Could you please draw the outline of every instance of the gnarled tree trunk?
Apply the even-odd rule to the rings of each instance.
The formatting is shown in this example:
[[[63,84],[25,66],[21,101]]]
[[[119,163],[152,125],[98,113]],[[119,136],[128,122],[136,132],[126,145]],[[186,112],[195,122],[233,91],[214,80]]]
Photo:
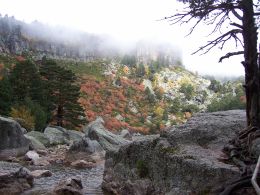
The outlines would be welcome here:
[[[245,81],[246,93],[247,103],[246,107],[247,119],[247,126],[254,126],[260,128],[260,103],[259,72],[257,47],[257,28],[255,25],[253,5],[253,0],[243,0],[241,1],[243,15],[242,19],[243,33],[242,32],[244,43],[244,57],[245,61],[242,62],[245,68]]]

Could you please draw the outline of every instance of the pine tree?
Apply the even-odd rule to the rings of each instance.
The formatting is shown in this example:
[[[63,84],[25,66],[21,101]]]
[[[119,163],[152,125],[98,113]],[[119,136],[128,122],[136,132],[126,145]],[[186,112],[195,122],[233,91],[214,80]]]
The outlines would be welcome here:
[[[54,60],[43,59],[42,64],[40,71],[45,84],[47,95],[47,102],[49,102],[48,109],[53,113],[52,117],[52,121],[56,122],[57,126],[65,126],[71,128],[78,127],[83,124],[84,120],[79,117],[85,116],[82,108],[79,104],[78,101],[80,93],[80,88],[76,81],[76,77],[74,73],[59,66],[57,64]]]
[[[29,60],[25,60],[16,64],[14,68],[12,69],[9,77],[10,79],[10,83],[12,87],[13,91],[13,98],[14,102],[19,103],[23,102],[27,96],[28,97],[32,99],[32,100],[40,103],[43,102],[42,97],[43,99],[42,88],[42,83],[41,81],[39,72],[36,66],[33,62]]]
[[[0,81],[0,114],[3,115],[8,115],[11,109],[12,99],[12,91],[10,83],[7,77],[5,77],[1,80]]]

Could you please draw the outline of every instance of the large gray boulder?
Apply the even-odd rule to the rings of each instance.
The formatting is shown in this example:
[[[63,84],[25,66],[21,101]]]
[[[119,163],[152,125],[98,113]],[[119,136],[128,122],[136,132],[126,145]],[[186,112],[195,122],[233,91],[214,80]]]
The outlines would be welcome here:
[[[72,162],[79,160],[84,160],[90,162],[98,162],[104,160],[105,154],[105,152],[101,145],[95,140],[91,140],[90,138],[86,137],[85,137],[80,140],[76,141],[73,142],[73,143],[66,154],[66,161],[71,163]]]
[[[30,142],[30,147],[34,150],[45,150],[46,148],[43,144],[34,137],[30,136],[26,134],[24,135],[29,141],[30,139],[31,144]]]
[[[104,151],[101,145],[95,140],[91,140],[90,138],[86,137],[82,138],[81,140],[73,142],[74,143],[70,146],[69,151],[74,152],[85,152],[89,154],[92,154],[96,152],[102,152]]]
[[[26,134],[27,135],[33,137],[40,142],[46,147],[49,147],[50,145],[50,141],[48,137],[43,133],[38,131],[31,131]]]
[[[8,118],[0,117],[0,159],[6,159],[12,156],[16,157],[24,154],[29,150],[29,146],[30,142],[27,138],[24,137],[21,127],[17,122],[13,120]]]
[[[50,126],[52,127],[47,127],[44,131],[44,133],[49,140],[50,140],[50,144],[52,145],[69,144],[69,135],[67,131],[67,130],[61,127],[55,126]]]
[[[85,135],[85,134],[79,131],[71,130],[67,130],[68,135],[70,140],[74,142],[74,141],[78,141],[82,139]]]
[[[119,135],[116,135],[107,130],[104,126],[104,122],[102,118],[100,117],[94,121],[88,124],[88,125],[84,130],[85,133],[87,137],[88,137],[92,140],[97,140],[101,146],[102,146],[105,151],[116,151],[123,145],[129,143],[129,141],[123,138]]]
[[[133,194],[137,195],[146,194],[166,194],[170,195],[203,194],[218,194],[217,188],[229,181],[239,177],[239,169],[230,164],[225,164],[218,159],[223,155],[222,150],[225,144],[227,144],[229,139],[234,137],[238,131],[244,128],[246,124],[246,116],[244,111],[235,110],[233,111],[197,114],[193,117],[185,124],[174,128],[158,137],[146,139],[138,140],[130,144],[122,146],[117,152],[108,152],[106,155],[105,169],[102,186],[104,190],[117,194]]]

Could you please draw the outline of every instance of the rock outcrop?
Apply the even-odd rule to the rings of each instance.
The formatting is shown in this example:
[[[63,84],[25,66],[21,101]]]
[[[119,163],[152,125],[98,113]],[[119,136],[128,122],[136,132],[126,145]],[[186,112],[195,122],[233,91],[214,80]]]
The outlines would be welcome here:
[[[85,132],[87,137],[88,137],[92,140],[97,140],[101,146],[102,146],[105,151],[116,151],[123,145],[129,143],[129,141],[125,139],[118,135],[116,135],[107,130],[104,126],[104,120],[100,117],[94,121],[89,124],[84,131]]]
[[[193,193],[198,194],[218,194],[217,189],[226,182],[230,180],[235,179],[239,176],[239,170],[232,165],[223,163],[219,159],[223,155],[222,151],[223,147],[227,143],[229,139],[235,136],[237,132],[245,127],[246,123],[245,111],[235,110],[233,111],[197,114],[185,124],[177,127],[172,128],[169,132],[165,132],[158,138],[136,141],[130,144],[122,146],[118,152],[107,152],[106,157],[105,169],[102,187],[107,191],[117,194],[133,194],[137,195],[146,194],[168,194],[181,195]]]
[[[75,176],[77,177],[68,178],[61,181],[60,181],[54,189],[54,191],[53,189],[55,195],[64,195],[68,194],[69,195],[83,195],[83,190],[82,192],[83,187],[80,176]]]
[[[105,151],[104,150],[99,143],[95,140],[91,140],[90,138],[86,137],[85,137],[80,140],[72,142],[74,143],[70,146],[68,153],[67,151],[66,156],[66,161],[72,163],[75,161],[79,160],[83,160],[87,162],[97,162],[103,160],[104,160],[105,155]]]
[[[29,150],[29,146],[30,142],[27,138],[24,137],[21,127],[17,122],[13,120],[8,118],[0,117],[0,159],[6,159],[10,157],[14,157],[19,156],[24,154]]]

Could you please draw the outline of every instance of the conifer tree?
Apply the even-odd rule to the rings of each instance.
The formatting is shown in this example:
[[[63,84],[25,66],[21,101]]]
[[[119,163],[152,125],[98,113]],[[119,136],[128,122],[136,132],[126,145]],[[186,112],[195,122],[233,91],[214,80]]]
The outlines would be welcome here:
[[[23,102],[27,97],[31,98],[34,101],[41,103],[42,101],[43,94],[42,93],[42,83],[41,81],[39,72],[36,66],[33,62],[29,60],[25,60],[25,61],[18,62],[12,70],[11,70],[9,78],[10,78],[10,83],[12,87],[13,91],[13,101],[17,103]]]
[[[53,60],[43,59],[40,71],[45,84],[44,84],[47,95],[46,96],[49,103],[48,108],[53,114],[51,120],[55,122],[59,126],[65,126],[71,128],[78,127],[83,124],[84,120],[82,119],[84,115],[83,108],[79,105],[78,101],[80,93],[80,88],[77,82],[75,74],[71,71],[57,65],[57,63]]]
[[[10,83],[7,77],[3,77],[2,81],[1,79],[0,82],[0,114],[3,115],[8,115],[11,109],[12,99],[12,91]]]

